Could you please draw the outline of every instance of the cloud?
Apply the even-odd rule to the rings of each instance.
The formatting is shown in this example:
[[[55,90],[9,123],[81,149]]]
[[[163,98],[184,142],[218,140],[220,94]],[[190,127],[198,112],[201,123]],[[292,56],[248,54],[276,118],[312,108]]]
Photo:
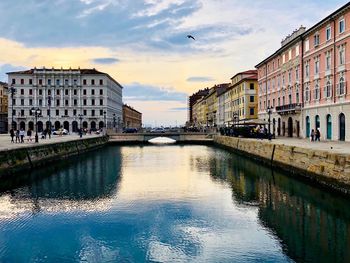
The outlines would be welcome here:
[[[189,109],[186,107],[179,107],[175,108],[170,108],[169,111],[186,111]]]
[[[108,57],[110,58],[96,58],[92,60],[93,63],[100,64],[113,64],[119,62],[120,60],[116,58]]]
[[[26,69],[25,68],[21,66],[16,66],[9,64],[4,64],[0,65],[0,81],[7,82],[8,82],[8,77],[6,73],[14,71],[18,71]]]
[[[214,79],[210,77],[196,76],[192,77],[187,78],[187,80],[185,81],[190,82],[207,82],[214,81]]]
[[[123,94],[124,99],[130,101],[134,100],[143,101],[178,101],[185,102],[187,99],[187,94],[185,93],[174,91],[176,90],[166,89],[166,88],[140,84],[135,82],[135,83],[128,84],[124,85]]]

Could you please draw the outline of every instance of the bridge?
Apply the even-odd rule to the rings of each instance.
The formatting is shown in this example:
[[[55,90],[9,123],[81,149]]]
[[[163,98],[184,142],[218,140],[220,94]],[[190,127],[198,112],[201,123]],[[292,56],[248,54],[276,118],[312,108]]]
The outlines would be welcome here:
[[[124,143],[147,143],[152,139],[160,137],[165,138],[169,138],[174,140],[179,143],[205,143],[212,142],[213,140],[210,134],[206,133],[199,133],[179,132],[181,133],[173,132],[168,132],[164,133],[123,133],[109,134],[110,137],[109,142]]]

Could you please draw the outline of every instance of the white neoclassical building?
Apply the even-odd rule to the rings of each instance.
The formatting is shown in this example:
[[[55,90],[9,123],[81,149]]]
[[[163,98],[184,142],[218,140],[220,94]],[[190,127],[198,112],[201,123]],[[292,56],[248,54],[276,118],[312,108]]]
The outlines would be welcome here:
[[[77,132],[80,127],[94,130],[105,127],[105,122],[107,128],[117,128],[122,125],[122,86],[108,74],[100,72],[95,69],[75,69],[36,68],[28,70],[8,73],[9,92],[8,107],[8,121],[10,130],[12,121],[15,128],[31,129],[35,130],[35,117],[31,109],[40,109],[41,114],[38,118],[38,130],[39,132],[48,127],[50,122],[55,129],[64,128],[71,132]],[[11,90],[14,90],[12,98]]]

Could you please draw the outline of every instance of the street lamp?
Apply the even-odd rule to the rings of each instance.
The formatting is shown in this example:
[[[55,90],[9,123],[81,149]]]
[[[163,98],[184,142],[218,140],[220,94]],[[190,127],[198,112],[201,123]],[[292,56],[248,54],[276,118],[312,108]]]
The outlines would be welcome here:
[[[14,94],[16,93],[16,89],[12,86],[11,85],[8,91],[11,95],[12,111],[12,121],[11,126],[13,130],[14,128],[14,108],[13,110],[14,102]]]
[[[116,115],[117,114],[113,113],[113,126],[114,130],[116,126]]]
[[[118,117],[117,128],[117,132],[119,132],[120,122],[120,117]]]
[[[268,139],[271,140],[271,126],[270,128],[271,124],[271,121],[272,107],[267,107],[268,119]]]
[[[38,120],[37,122],[38,116],[42,115],[41,114],[41,110],[38,108],[33,108],[35,107],[31,108],[31,112],[35,117],[36,127],[35,142],[36,143],[40,142],[38,140]]]
[[[106,135],[107,133],[106,126],[107,128],[106,123],[106,111],[103,112],[104,118],[104,125],[103,125],[105,130],[104,134]]]
[[[48,95],[48,104],[49,112],[48,110],[49,125],[49,130],[47,131],[49,135],[49,138],[51,138],[51,131],[52,127],[51,122],[51,117],[50,119],[51,115],[51,109],[50,111],[51,103],[51,95]]]
[[[81,114],[77,115],[79,116],[80,124],[80,130],[79,133],[81,139],[82,137],[82,123],[83,115]]]

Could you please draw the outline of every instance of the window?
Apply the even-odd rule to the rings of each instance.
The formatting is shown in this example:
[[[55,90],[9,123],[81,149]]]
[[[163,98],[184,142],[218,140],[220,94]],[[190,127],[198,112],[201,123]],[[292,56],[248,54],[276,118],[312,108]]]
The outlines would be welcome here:
[[[73,109],[73,116],[76,116],[77,114],[77,110],[75,109]]]
[[[33,99],[29,99],[29,106],[32,106],[33,104]]]
[[[91,116],[95,116],[95,110],[91,110]]]
[[[305,52],[309,51],[309,40],[307,40],[309,39],[305,40]]]
[[[39,96],[42,96],[43,92],[43,90],[41,89],[39,89]]]
[[[73,92],[73,93],[76,97],[77,94],[77,91],[78,90],[74,89]]]
[[[288,55],[290,61],[292,58],[292,50],[290,49]]]
[[[339,49],[339,65],[344,65],[345,63],[345,45],[341,45]]]
[[[339,22],[339,32],[340,34],[344,32],[345,30],[345,20],[343,19],[342,18]]]
[[[285,61],[285,54],[283,54],[282,57],[282,62],[284,65]]]
[[[327,98],[330,98],[331,96],[331,85],[330,81],[327,81],[325,89],[325,94]]]
[[[68,106],[69,105],[69,101],[67,100],[65,100],[65,106]]]
[[[297,90],[296,95],[296,103],[299,103],[299,90]]]
[[[42,79],[39,79],[39,85],[42,85],[43,83]]]
[[[291,84],[292,79],[292,75],[291,70],[289,70],[288,75],[288,83]]]
[[[100,99],[100,105],[103,105],[103,99]]]
[[[250,96],[250,102],[254,102],[254,96]]]
[[[76,105],[77,107],[77,99],[74,99],[73,103],[75,107]]]
[[[308,79],[309,75],[309,61],[307,61],[305,65],[305,77],[307,77]]]
[[[65,89],[65,95],[69,95],[69,90],[67,89]]]
[[[29,95],[33,95],[33,90],[31,89],[29,89]]]
[[[83,105],[86,106],[87,104],[87,100],[85,98],[83,101]]]
[[[59,86],[60,84],[60,79],[56,79],[56,85]]]
[[[85,79],[83,79],[83,85],[87,85],[87,80]]]
[[[32,85],[33,81],[32,83],[32,79],[29,79],[29,85]]]
[[[47,116],[50,116],[50,110],[47,110]]]
[[[250,115],[254,115],[255,113],[255,108],[250,108]]]
[[[21,111],[20,115],[23,116],[24,116],[24,110],[21,110]]]
[[[83,91],[83,95],[86,95],[87,94],[87,90],[85,88]]]
[[[95,90],[93,88],[91,91],[91,95],[95,95]]]
[[[318,33],[314,35],[314,47],[317,47],[318,46],[320,42],[320,38]]]
[[[326,70],[330,70],[331,68],[331,53],[329,50],[326,54]]]
[[[331,38],[331,27],[329,27],[331,26],[327,27],[326,32],[326,41],[329,41]]]
[[[58,98],[56,101],[56,106],[60,106],[60,100]]]
[[[13,110],[12,113],[12,115],[16,115],[16,110]],[[31,111],[30,110],[30,112],[31,112]]]
[[[16,99],[13,99],[12,102],[13,105],[16,105]],[[15,114],[14,113],[14,115],[15,115]]]
[[[297,82],[299,79],[299,69],[298,66],[295,70],[295,78]]]
[[[86,116],[87,114],[87,110],[83,110],[83,115]]]
[[[58,88],[56,91],[56,95],[60,95],[60,90]]]
[[[316,75],[319,74],[319,58],[316,58],[315,63],[315,73]]]
[[[39,106],[42,106],[42,99],[39,99]]]
[[[310,101],[310,95],[309,86],[306,86],[305,93],[305,101],[308,101],[306,102]]]
[[[299,45],[297,45],[295,49],[296,55],[297,56],[299,56]]]
[[[21,95],[24,95],[24,89],[21,89],[20,92]]]
[[[24,79],[21,79],[20,81],[21,85],[24,85]]]
[[[103,85],[103,79],[100,79],[99,81],[99,85]]]
[[[100,116],[104,115],[103,114],[103,110],[100,110]]]
[[[59,116],[59,110],[56,110],[56,116]]]
[[[48,79],[47,82],[48,85],[51,85],[51,79]]]
[[[315,100],[319,100],[320,98],[320,91],[319,86],[317,83],[315,86],[314,94],[314,98]]]
[[[51,90],[48,90],[48,94],[50,97],[51,93]]]
[[[68,116],[68,111],[69,110],[65,109],[64,114],[66,116]]]
[[[74,85],[77,85],[77,79],[74,79],[73,82]]]
[[[100,89],[100,95],[103,95],[103,89]]]
[[[344,95],[345,93],[345,81],[343,77],[341,77],[339,81],[338,88],[338,95]]]
[[[94,107],[95,103],[95,99],[92,99],[91,101],[91,105],[93,105]]]
[[[91,85],[95,85],[95,80],[93,79],[91,79]]]
[[[24,99],[21,99],[21,106],[24,106]]]
[[[65,79],[65,85],[68,85],[69,83],[68,79]]]
[[[13,84],[16,84],[16,80],[14,79],[13,78],[11,83]]]

